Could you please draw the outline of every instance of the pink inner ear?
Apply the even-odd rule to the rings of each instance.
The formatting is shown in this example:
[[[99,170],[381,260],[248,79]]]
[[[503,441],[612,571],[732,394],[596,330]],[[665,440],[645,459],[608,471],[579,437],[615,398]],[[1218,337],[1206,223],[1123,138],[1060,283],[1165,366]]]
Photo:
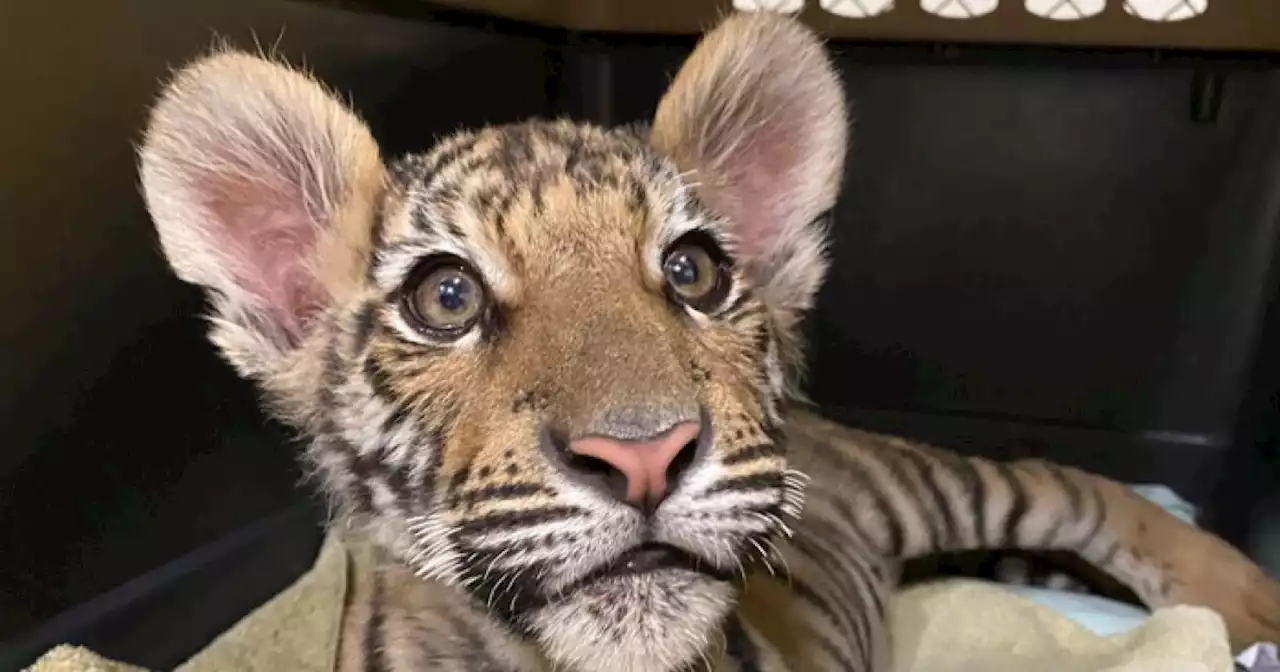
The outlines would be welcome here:
[[[205,203],[214,218],[207,231],[216,247],[230,258],[237,285],[252,296],[260,309],[266,310],[269,321],[293,344],[300,340],[307,322],[325,306],[325,294],[313,267],[313,253],[320,227],[306,211],[303,199],[296,188],[271,186],[242,177],[218,176],[207,183],[211,197]]]
[[[757,257],[777,242],[793,215],[794,206],[788,202],[788,197],[796,188],[800,165],[805,158],[802,153],[806,145],[804,132],[786,120],[772,120],[753,127],[748,138],[731,145],[731,152],[719,159],[723,180],[713,198],[717,207],[732,219],[744,255]]]

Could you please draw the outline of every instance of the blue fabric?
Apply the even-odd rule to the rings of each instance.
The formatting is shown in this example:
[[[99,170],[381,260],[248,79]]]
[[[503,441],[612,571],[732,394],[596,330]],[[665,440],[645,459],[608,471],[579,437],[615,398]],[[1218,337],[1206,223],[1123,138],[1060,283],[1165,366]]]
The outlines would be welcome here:
[[[1149,613],[1144,609],[1097,596],[1080,594],[1043,588],[1020,586],[1003,586],[1013,592],[1064,615],[1091,631],[1101,636],[1109,636],[1126,632],[1138,626]]]

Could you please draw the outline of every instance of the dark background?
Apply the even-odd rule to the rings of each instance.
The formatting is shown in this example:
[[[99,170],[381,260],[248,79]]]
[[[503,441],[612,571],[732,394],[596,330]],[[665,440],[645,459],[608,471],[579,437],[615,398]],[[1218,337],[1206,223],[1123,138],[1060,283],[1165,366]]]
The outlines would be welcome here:
[[[851,167],[836,218],[834,270],[813,321],[811,393],[834,417],[980,454],[1047,456],[1129,481],[1164,482],[1206,509],[1205,524],[1243,545],[1255,534],[1258,497],[1275,488],[1276,392],[1280,379],[1280,311],[1271,311],[1280,198],[1280,73],[1275,60],[1259,55],[841,43],[834,46],[856,105]],[[259,415],[255,396],[203,341],[202,297],[168,274],[138,194],[133,152],[149,104],[166,72],[223,37],[240,46],[274,45],[349,95],[389,155],[420,148],[456,127],[562,113],[608,123],[646,118],[692,42],[688,39],[574,35],[422,9],[415,3],[381,4],[378,14],[266,0],[0,2],[0,371],[0,670],[17,669],[57,642],[72,641],[153,669],[169,669],[308,567],[317,546],[319,510],[295,465],[288,433]]]

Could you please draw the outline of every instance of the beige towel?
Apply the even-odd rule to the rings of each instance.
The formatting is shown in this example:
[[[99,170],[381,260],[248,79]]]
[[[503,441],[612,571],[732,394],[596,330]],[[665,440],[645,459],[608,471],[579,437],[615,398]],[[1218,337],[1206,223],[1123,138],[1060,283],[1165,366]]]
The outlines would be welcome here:
[[[1157,610],[1132,631],[1109,637],[1100,637],[1060,613],[993,584],[961,580],[948,580],[900,591],[891,607],[896,672],[1230,672],[1234,667],[1225,625],[1220,617],[1208,608],[1181,606]]]
[[[1210,610],[1196,607],[1177,607],[1158,610],[1137,628],[1123,635],[1100,637],[1053,610],[991,584],[961,580],[946,580],[898,592],[892,607],[897,672],[1230,672],[1234,667],[1222,618]],[[181,667],[176,672],[330,672],[337,641],[337,620],[345,591],[348,556],[340,542],[333,536],[326,541],[314,568],[293,585],[238,623]],[[107,661],[83,649],[59,646],[33,665],[30,672],[146,672],[140,669]]]

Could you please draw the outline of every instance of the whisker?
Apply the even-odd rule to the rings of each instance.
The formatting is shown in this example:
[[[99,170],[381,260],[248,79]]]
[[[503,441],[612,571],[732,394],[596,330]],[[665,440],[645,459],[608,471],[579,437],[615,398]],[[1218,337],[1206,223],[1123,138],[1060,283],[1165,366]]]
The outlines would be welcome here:
[[[488,565],[485,572],[482,579],[487,580],[494,568],[512,549],[509,548],[505,549],[492,559]]]
[[[760,559],[772,576],[776,576],[776,573],[773,567],[768,560],[768,555],[762,546],[752,537],[748,537],[747,540],[756,550],[759,553]]]

